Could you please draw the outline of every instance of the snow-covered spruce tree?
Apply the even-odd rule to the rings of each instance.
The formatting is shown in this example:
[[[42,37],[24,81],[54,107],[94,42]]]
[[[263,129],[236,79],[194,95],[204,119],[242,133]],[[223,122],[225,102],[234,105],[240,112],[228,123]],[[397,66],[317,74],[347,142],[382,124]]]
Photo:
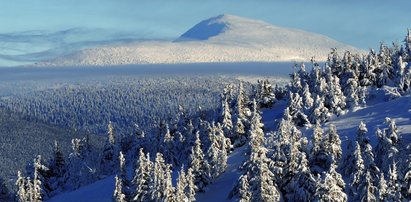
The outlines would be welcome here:
[[[179,201],[184,202],[188,201],[188,198],[185,192],[187,185],[186,175],[184,170],[184,166],[182,166],[180,171],[178,174],[177,182],[175,190],[175,201]]]
[[[386,124],[388,124],[388,128],[382,131],[378,129],[377,130],[376,134],[378,138],[378,142],[377,146],[375,150],[376,158],[376,165],[380,168],[383,173],[387,174],[392,163],[398,161],[399,152],[400,144],[401,140],[394,120],[386,117]]]
[[[120,150],[119,157],[119,171],[117,177],[118,175],[119,180],[121,180],[122,188],[122,193],[125,194],[125,195],[127,199],[130,198],[131,193],[130,192],[130,186],[131,184],[129,180],[128,181],[128,177],[126,169],[126,160],[123,153]]]
[[[314,128],[313,131],[313,135],[312,133],[311,139],[309,143],[309,153],[310,165],[314,165],[314,162],[321,150],[322,143],[323,137],[324,132],[319,123],[317,123]]]
[[[251,154],[252,153],[256,153],[256,149],[257,151],[261,145],[262,147],[262,145],[264,141],[264,133],[263,129],[264,125],[261,120],[261,117],[257,108],[257,105],[255,100],[253,100],[253,111],[251,121],[251,125],[248,136],[250,137],[249,146]]]
[[[251,193],[249,189],[250,189],[249,184],[247,177],[247,175],[242,175],[241,177],[240,175],[239,186],[239,201],[242,202],[251,202],[252,193]]]
[[[264,80],[258,80],[258,82],[256,92],[256,99],[261,108],[271,108],[274,103],[275,103],[276,99],[272,86],[268,80],[266,79]]]
[[[50,178],[49,183],[51,191],[51,195],[55,194],[54,193],[54,192],[58,192],[63,188],[64,182],[64,176],[66,172],[66,164],[64,156],[61,150],[61,148],[60,144],[56,141],[54,143],[53,154],[48,164],[48,167],[50,171]]]
[[[35,158],[34,163],[34,170],[33,185],[33,189],[31,190],[32,194],[32,201],[35,202],[40,202],[48,198],[48,190],[45,186],[47,183],[48,176],[45,174],[47,173],[49,169],[42,163],[42,159],[41,155],[39,155]]]
[[[152,163],[149,158],[149,154],[147,154],[147,158],[145,155],[142,148],[141,148],[139,152],[139,156],[136,167],[133,180],[132,181],[133,187],[135,187],[134,193],[133,196],[133,201],[146,201],[150,200],[150,180],[152,177],[152,170],[153,166]]]
[[[164,176],[165,174],[164,189],[164,195],[162,199],[159,201],[168,202],[172,202],[176,201],[175,194],[175,188],[173,187],[172,180],[172,174],[171,165],[169,164],[167,165],[166,166],[165,171]]]
[[[349,198],[353,200],[353,201],[358,200],[360,199],[359,195],[361,191],[359,186],[360,186],[361,181],[365,174],[365,170],[364,163],[362,157],[361,148],[357,141],[355,147],[355,149],[353,155],[351,155],[351,159],[346,159],[350,161],[345,163],[348,163],[353,165],[351,166],[346,166],[348,167],[352,167],[351,171],[350,172],[351,176],[350,179],[350,183],[348,187],[347,188],[347,192],[349,196]]]
[[[164,161],[163,157],[161,153],[157,153],[155,161],[153,170],[153,174],[151,184],[149,185],[151,194],[151,200],[156,201],[160,201],[163,197],[164,199],[165,191],[165,183],[166,177],[165,175],[166,165]]]
[[[190,155],[190,167],[194,171],[192,171],[195,178],[195,184],[197,188],[196,191],[204,192],[205,191],[205,187],[210,183],[210,170],[208,162],[204,159],[204,155],[201,147],[201,143],[199,135],[197,131],[195,144],[192,148],[192,151]]]
[[[366,171],[366,172],[361,181],[360,181],[358,198],[356,198],[360,201],[377,201],[378,193],[378,187],[373,183],[374,179],[372,179],[372,176],[369,171]]]
[[[341,175],[336,171],[336,166],[335,161],[333,161],[328,171],[322,173],[321,176],[321,181],[320,181],[315,194],[315,198],[314,201],[329,202],[343,202],[347,201],[347,196],[344,192],[345,183],[344,182]]]
[[[361,121],[359,126],[358,127],[356,139],[357,143],[359,144],[361,149],[363,149],[364,148],[367,143],[368,145],[369,139],[366,135],[368,131],[366,124],[362,121]]]
[[[331,70],[326,70],[327,80],[327,85],[329,89],[329,93],[325,97],[325,106],[333,113],[337,115],[338,115],[342,114],[346,107],[346,98],[343,93],[340,84],[339,79],[337,76],[333,76],[331,72]]]
[[[297,159],[297,166],[296,171],[291,178],[290,182],[285,186],[286,195],[285,196],[288,201],[314,201],[314,195],[316,191],[317,179],[314,177],[309,168],[308,161],[304,152],[297,152],[295,159]]]
[[[308,84],[307,83],[304,87],[301,97],[302,97],[303,107],[307,115],[312,107],[313,107],[314,103],[314,99],[312,97],[312,93],[311,95],[310,89]]]
[[[165,162],[168,164],[176,165],[177,161],[175,151],[176,153],[174,138],[170,131],[168,124],[165,125],[166,129],[165,133],[162,138],[162,139],[161,143],[160,141],[159,152],[163,154]]]
[[[92,182],[97,179],[96,167],[99,166],[93,162],[95,162],[95,158],[90,150],[90,146],[87,142],[86,138],[80,139],[72,139],[72,151],[68,158],[67,170],[64,177],[65,181],[65,189],[76,189],[83,185],[88,184]]]
[[[247,114],[248,108],[246,107],[247,101],[245,93],[242,82],[240,82],[239,87],[239,93],[237,99],[235,110],[234,123],[235,121],[234,130],[234,142],[234,146],[239,147],[245,144],[247,140],[246,134],[246,130],[248,125],[247,120]]]
[[[252,163],[251,170],[249,170],[247,174],[249,179],[250,191],[252,194],[252,201],[282,201],[282,196],[280,191],[277,185],[274,181],[274,175],[269,169],[267,163],[268,160],[266,156],[266,150],[264,147],[260,147],[260,149],[255,152],[259,153],[259,158],[255,159]]]
[[[344,90],[344,93],[346,97],[346,100],[347,108],[352,109],[357,106],[358,106],[360,101],[359,96],[359,90],[358,92],[359,87],[356,78],[351,78],[347,80],[347,84]]]
[[[388,174],[387,188],[385,198],[386,201],[402,201],[403,199],[403,197],[401,193],[401,183],[398,175],[399,175],[396,164],[394,161],[390,166]]]
[[[230,106],[227,98],[223,100],[222,107],[222,115],[221,113],[222,119],[222,125],[224,132],[225,135],[233,141],[234,141],[233,128],[232,119],[230,110]]]
[[[16,186],[17,188],[16,197],[15,197],[18,202],[24,202],[29,201],[29,195],[28,197],[29,192],[26,179],[22,176],[21,171],[18,171],[17,175]]]
[[[306,126],[310,126],[310,123],[306,114],[304,114],[303,104],[301,96],[297,93],[290,93],[290,102],[288,106],[289,110],[289,114],[292,118],[292,119],[296,126],[301,126],[299,127]]]
[[[192,168],[188,168],[186,176],[186,181],[187,185],[185,189],[185,194],[187,197],[189,202],[195,201],[196,190],[198,189],[196,185],[195,184],[195,177],[193,173],[193,169]]]
[[[109,121],[108,128],[108,134],[101,158],[100,163],[100,171],[101,175],[110,175],[118,170],[118,160],[117,155],[119,151],[118,143],[117,140],[112,123],[110,122]]]
[[[378,192],[377,197],[379,201],[384,201],[385,198],[387,193],[387,187],[388,189],[387,185],[384,175],[385,174],[381,172],[380,174],[378,186]]]
[[[229,145],[229,139],[224,136],[221,126],[218,124],[216,127],[213,123],[212,130],[213,131],[210,136],[211,145],[209,147],[207,151],[207,157],[209,164],[210,173],[210,177],[214,179],[215,178],[225,171],[225,170],[227,166],[227,151],[231,148],[227,148],[227,142]]]
[[[113,202],[127,202],[127,199],[123,185],[123,181],[117,174],[115,177],[115,189],[113,195]]]
[[[324,100],[318,95],[316,95],[314,105],[311,109],[311,111],[309,114],[309,119],[310,123],[314,124],[327,122],[326,121],[329,119],[329,110],[324,105]]]

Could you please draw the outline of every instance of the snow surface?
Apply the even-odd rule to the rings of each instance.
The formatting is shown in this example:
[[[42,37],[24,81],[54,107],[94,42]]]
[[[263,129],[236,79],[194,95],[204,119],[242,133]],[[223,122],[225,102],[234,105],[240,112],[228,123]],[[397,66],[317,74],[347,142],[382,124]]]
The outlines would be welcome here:
[[[355,112],[349,112],[338,117],[334,117],[325,125],[335,124],[338,132],[342,140],[343,146],[347,143],[348,138],[354,139],[359,124],[361,120],[365,122],[369,131],[368,135],[374,144],[376,140],[374,133],[377,127],[385,127],[384,122],[385,117],[393,118],[396,122],[403,139],[407,142],[411,142],[411,95],[407,95],[390,101],[384,101],[383,97],[374,97],[371,104],[365,108],[356,110]],[[197,201],[230,201],[227,197],[232,188],[242,173],[238,170],[238,166],[245,160],[244,152],[245,146],[235,150],[228,158],[228,167],[225,173],[216,179],[214,183],[208,186],[206,192],[197,194]],[[71,192],[64,193],[53,198],[48,201],[57,202],[85,201],[98,202],[111,201],[111,197],[114,189],[114,175],[92,184]],[[263,110],[263,121],[269,130],[273,129],[273,119],[280,118],[284,107],[284,103],[280,103],[277,107],[276,104],[273,109]],[[309,135],[308,130],[306,134]]]
[[[363,53],[363,51],[337,41],[325,36],[296,29],[283,28],[272,25],[262,21],[254,20],[231,15],[221,15],[200,22],[174,41],[148,41],[123,45],[114,45],[88,49],[69,55],[64,56],[54,59],[36,63],[35,66],[73,66],[96,65],[142,64],[165,64],[188,63],[225,62],[244,62],[303,61],[309,61],[315,54],[318,61],[325,61],[331,48],[337,48],[341,52],[347,50],[357,53]]]

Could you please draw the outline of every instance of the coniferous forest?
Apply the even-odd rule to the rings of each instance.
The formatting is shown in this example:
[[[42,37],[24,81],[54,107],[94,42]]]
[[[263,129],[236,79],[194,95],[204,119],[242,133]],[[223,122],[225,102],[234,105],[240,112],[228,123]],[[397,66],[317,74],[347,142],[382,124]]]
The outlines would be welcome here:
[[[112,83],[95,88],[69,86],[39,90],[32,96],[15,94],[1,101],[2,108],[15,112],[24,118],[85,131],[84,135],[71,139],[69,147],[63,149],[60,141],[54,141],[46,155],[33,155],[27,164],[14,171],[15,179],[11,186],[1,180],[0,201],[40,202],[48,200],[61,193],[72,191],[106,178],[114,177],[116,183],[112,192],[112,201],[158,201],[171,202],[196,201],[197,195],[207,193],[209,186],[219,181],[230,166],[228,160],[233,153],[240,152],[243,160],[237,170],[239,174],[234,182],[226,184],[232,190],[225,197],[229,200],[245,202],[250,201],[411,201],[411,150],[409,138],[397,128],[396,117],[384,117],[384,123],[379,123],[378,127],[368,127],[367,119],[356,120],[357,130],[348,137],[340,136],[340,128],[329,121],[366,109],[370,104],[390,102],[403,98],[409,103],[411,88],[411,31],[409,30],[403,44],[388,45],[381,43],[379,51],[370,50],[368,54],[362,55],[346,52],[340,55],[335,48],[330,53],[326,62],[317,62],[313,56],[311,63],[296,64],[287,85],[278,85],[266,79],[253,83],[228,78],[211,79],[196,77],[196,85],[190,85],[191,78],[127,80],[122,83]],[[263,124],[263,116],[275,111],[280,117],[271,116],[271,125]],[[180,96],[182,83],[186,93]],[[77,100],[69,100],[75,93]],[[103,133],[103,137],[93,134]]]

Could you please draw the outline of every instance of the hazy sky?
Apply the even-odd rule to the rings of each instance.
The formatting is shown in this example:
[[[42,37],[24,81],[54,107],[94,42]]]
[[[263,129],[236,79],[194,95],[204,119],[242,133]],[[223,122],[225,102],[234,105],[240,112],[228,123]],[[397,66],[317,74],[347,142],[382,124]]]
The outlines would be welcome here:
[[[297,28],[326,35],[337,40],[362,48],[377,47],[380,41],[388,42],[404,40],[407,27],[411,27],[411,19],[410,14],[411,0],[392,1],[372,0],[349,0],[341,1],[319,0],[314,1],[304,0],[287,1],[265,0],[140,0],[13,0],[11,1],[2,1],[0,9],[0,34],[12,33],[36,30],[49,31],[56,31],[74,28],[83,28],[96,31],[92,34],[96,36],[105,32],[129,35],[135,38],[151,38],[174,39],[201,20],[224,13],[263,20],[279,26]]]

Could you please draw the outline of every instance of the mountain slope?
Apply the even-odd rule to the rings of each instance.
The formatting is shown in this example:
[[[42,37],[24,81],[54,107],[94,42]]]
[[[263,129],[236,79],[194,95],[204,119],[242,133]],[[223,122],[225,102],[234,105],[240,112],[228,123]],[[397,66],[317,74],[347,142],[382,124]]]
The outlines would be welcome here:
[[[362,53],[362,51],[351,46],[343,44],[325,36],[300,30],[277,27],[262,21],[248,19],[236,16],[228,15],[221,15],[203,21],[202,21],[186,32],[173,42],[169,41],[148,41],[116,46],[107,46],[89,49],[84,50],[73,54],[42,62],[35,64],[38,66],[72,66],[95,65],[130,64],[189,63],[220,62],[244,62],[259,61],[263,62],[286,61],[309,61],[312,56],[316,55],[316,60],[325,61],[332,47],[342,51],[348,50],[354,52]]]
[[[84,133],[78,132],[49,125],[35,121],[29,121],[20,115],[0,107],[0,177],[4,177],[8,183],[14,184],[15,182],[10,179],[15,177],[19,169],[23,171],[27,161],[28,162],[32,162],[35,156],[39,154],[43,156],[43,160],[48,160],[52,153],[54,142],[56,139],[61,145],[63,151],[67,154],[71,149],[71,138],[80,138],[84,137]]]
[[[407,95],[387,102],[376,101],[365,108],[337,117],[333,117],[325,126],[326,127],[330,124],[335,124],[343,144],[346,145],[348,139],[355,139],[355,135],[361,120],[366,123],[369,130],[368,136],[370,137],[371,141],[375,143],[375,137],[374,132],[377,127],[384,126],[383,122],[386,117],[394,118],[405,142],[411,142],[411,109],[411,96]],[[245,146],[234,151],[228,158],[228,167],[225,173],[218,177],[214,183],[209,185],[205,193],[197,193],[197,201],[234,201],[227,198],[228,195],[241,174],[237,167],[247,158],[243,155]],[[72,192],[63,193],[51,199],[50,201],[111,201],[111,197],[114,190],[114,175],[110,177],[81,188]],[[272,119],[280,118],[284,107],[283,102],[281,105],[269,110],[264,110],[262,115],[265,126],[270,130],[274,129]],[[304,133],[310,135],[309,130]],[[391,107],[393,106],[400,106],[398,107]]]

